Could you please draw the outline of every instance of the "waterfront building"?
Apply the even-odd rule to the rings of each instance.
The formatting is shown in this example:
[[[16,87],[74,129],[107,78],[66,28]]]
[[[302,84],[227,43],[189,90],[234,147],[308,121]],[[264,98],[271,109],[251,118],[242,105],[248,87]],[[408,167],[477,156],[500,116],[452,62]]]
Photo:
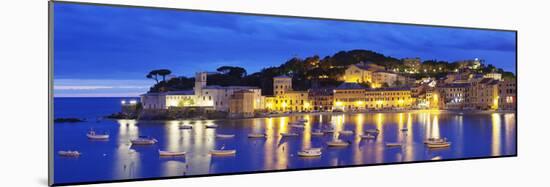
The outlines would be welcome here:
[[[234,92],[229,101],[229,116],[232,117],[253,117],[254,115],[255,110],[254,105],[255,93],[251,91],[245,90],[242,90]]]
[[[212,110],[228,112],[230,107],[230,103],[229,101],[231,97],[235,92],[244,90],[253,92],[253,98],[252,107],[255,109],[264,109],[264,99],[261,93],[261,89],[256,87],[244,86],[229,86],[207,85],[207,72],[197,72],[195,78],[195,83],[194,90],[174,91],[155,93],[148,93],[141,95],[142,105],[144,109],[168,109],[172,107],[200,107]]]
[[[471,85],[468,83],[455,83],[453,84],[449,84],[441,86],[437,88],[439,90],[441,101],[439,107],[443,109],[462,109],[465,105],[465,101],[466,93]]]
[[[491,109],[498,109],[499,103],[499,81],[491,78],[483,78],[483,79],[472,82],[471,86],[467,90],[465,97],[466,107],[470,108],[486,110]]]
[[[365,104],[366,108],[373,109],[395,109],[399,108],[403,109],[412,107],[416,100],[412,96],[412,92],[410,88],[404,87],[398,88],[388,88],[370,89],[366,89],[365,94]]]
[[[273,78],[273,87],[274,95],[284,95],[286,91],[292,90],[292,78],[285,75],[280,75],[282,76],[277,76]]]
[[[517,99],[516,94],[517,90],[516,85],[516,80],[504,80],[499,82],[499,109],[510,110],[514,110],[516,109]]]
[[[273,78],[273,84],[274,96],[265,97],[266,103],[265,108],[270,111],[291,112],[297,112],[308,111],[312,110],[312,106],[308,98],[308,91],[297,91],[293,90],[292,85],[292,78],[287,76],[277,76]]]
[[[333,96],[334,90],[329,88],[319,88],[317,89],[310,89],[308,92],[309,96],[308,96],[313,108],[313,110],[324,111],[331,110],[333,106]]]
[[[353,83],[345,82],[340,85],[334,89],[333,93],[333,97],[334,101],[333,110],[342,111],[354,110],[358,110],[365,109],[365,93],[366,87],[363,86],[357,83]]]

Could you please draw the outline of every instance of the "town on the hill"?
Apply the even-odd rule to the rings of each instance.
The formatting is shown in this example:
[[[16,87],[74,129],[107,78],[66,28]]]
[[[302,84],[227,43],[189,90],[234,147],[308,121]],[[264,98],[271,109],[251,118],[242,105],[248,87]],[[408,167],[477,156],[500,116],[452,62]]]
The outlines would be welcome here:
[[[192,89],[184,90],[169,90],[151,91],[140,96],[140,102],[123,101],[123,112],[131,113],[139,109],[139,114],[134,116],[151,119],[173,119],[194,117],[209,118],[235,117],[235,118],[310,112],[356,112],[379,111],[396,111],[420,109],[474,111],[485,110],[516,110],[516,82],[515,78],[504,77],[502,72],[495,71],[485,72],[477,70],[486,66],[483,60],[477,59],[459,61],[452,63],[454,70],[447,67],[430,66],[426,68],[419,58],[406,58],[401,60],[403,66],[395,67],[387,67],[371,62],[361,62],[345,66],[342,73],[336,75],[338,84],[325,86],[313,85],[306,89],[296,90],[292,83],[301,82],[290,74],[281,74],[272,77],[272,94],[267,95],[265,90],[257,86],[239,85],[224,85],[208,84],[209,76],[226,73],[231,70],[223,72],[197,72],[194,79],[194,85]],[[439,77],[418,77],[418,74],[428,72],[438,73]],[[327,75],[319,75],[316,80],[327,78]]]

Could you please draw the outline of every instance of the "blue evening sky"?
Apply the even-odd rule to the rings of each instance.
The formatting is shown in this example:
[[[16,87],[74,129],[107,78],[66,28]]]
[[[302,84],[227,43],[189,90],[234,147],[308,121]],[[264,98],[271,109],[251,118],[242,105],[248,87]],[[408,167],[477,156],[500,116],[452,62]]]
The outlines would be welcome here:
[[[265,67],[276,66],[295,56],[302,58],[315,55],[323,57],[344,50],[367,49],[398,58],[417,57],[451,61],[478,58],[484,59],[489,63],[512,72],[516,71],[515,33],[510,32],[419,26],[291,18],[173,10],[69,4],[54,3],[54,93],[56,97],[101,96],[135,96],[145,92],[154,82],[144,77],[151,69],[168,68],[177,76],[191,76],[198,71],[214,71],[217,67],[225,65],[244,67],[250,73],[256,72]]]

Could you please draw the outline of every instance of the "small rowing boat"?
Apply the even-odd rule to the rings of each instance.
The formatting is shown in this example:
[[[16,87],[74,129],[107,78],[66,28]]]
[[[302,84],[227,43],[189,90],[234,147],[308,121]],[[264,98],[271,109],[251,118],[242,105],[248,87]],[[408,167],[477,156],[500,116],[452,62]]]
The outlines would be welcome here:
[[[180,152],[168,151],[164,151],[158,150],[159,156],[182,156],[186,154],[186,152]]]
[[[232,138],[236,136],[233,134],[216,134],[216,138]]]
[[[281,133],[279,134],[283,137],[294,137],[299,136],[299,134],[291,132],[287,132],[289,133]]]
[[[316,130],[311,132],[311,135],[314,136],[323,136],[324,134],[325,133],[318,129]]]
[[[89,139],[98,140],[104,140],[109,139],[109,134],[99,134],[94,131],[95,130],[91,130],[86,134]]]
[[[180,129],[184,130],[191,129],[194,127],[192,125],[183,125],[179,126],[179,130]]]
[[[361,135],[359,136],[363,139],[375,139],[376,137],[370,134],[366,134],[365,135]]]
[[[387,148],[388,147],[400,147],[404,144],[397,142],[390,142],[385,144]]]
[[[348,130],[343,130],[339,132],[339,134],[344,135],[351,135],[355,132]]]
[[[327,145],[330,147],[344,147],[349,146],[350,143],[340,140],[337,140],[333,141],[327,142]]]
[[[321,153],[321,148],[309,148],[311,149],[306,149],[298,152],[297,154],[302,157],[317,157],[321,156],[322,152]]]
[[[210,154],[213,156],[232,156],[236,154],[236,150],[235,149],[229,150],[217,149],[213,149],[215,150],[210,151]]]
[[[82,154],[81,153],[77,151],[73,151],[67,150],[69,151],[60,151],[57,153],[61,156],[70,157],[78,157]]]
[[[364,131],[367,133],[372,134],[378,134],[380,131],[377,129],[368,129]]]
[[[219,126],[215,124],[208,124],[204,126],[207,128],[216,128]]]
[[[249,135],[248,133],[248,138],[266,138],[266,134],[262,133],[250,133]]]
[[[137,145],[152,145],[158,142],[156,139],[148,137],[142,136],[139,137],[139,138],[131,140],[131,143]]]

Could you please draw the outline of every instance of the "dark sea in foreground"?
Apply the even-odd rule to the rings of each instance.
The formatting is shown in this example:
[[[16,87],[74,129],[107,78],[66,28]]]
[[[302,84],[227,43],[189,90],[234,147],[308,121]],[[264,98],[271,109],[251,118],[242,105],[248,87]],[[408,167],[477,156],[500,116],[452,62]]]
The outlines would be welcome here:
[[[54,98],[54,118],[65,117],[87,118],[87,122],[77,123],[54,123],[54,183],[86,182],[173,176],[213,174],[257,171],[356,165],[464,158],[512,155],[516,155],[516,121],[514,113],[455,114],[432,112],[374,113],[327,115],[309,115],[285,117],[222,120],[137,121],[133,120],[95,120],[99,118],[119,111],[122,98]],[[453,144],[447,149],[429,150],[422,142],[428,137],[445,137]],[[327,135],[320,137],[311,136],[311,130],[330,126],[338,131],[343,129],[354,131],[355,135]],[[128,141],[141,135],[150,136],[160,141],[155,145],[147,146],[132,146]],[[317,158],[303,158],[296,155],[299,150],[311,147],[322,147],[322,156]],[[111,136],[108,141],[93,141],[87,139],[86,134],[90,127],[99,132],[108,132]],[[236,156],[214,157],[209,155],[209,151],[223,146],[227,149],[237,149]],[[376,140],[362,140],[357,136],[367,129],[380,128],[380,134]],[[162,158],[157,154],[158,150],[187,151],[186,157]],[[350,146],[343,148],[328,148],[326,142],[336,138],[352,142]],[[77,158],[60,157],[56,152],[61,150],[78,150],[83,154]],[[305,129],[293,129],[287,124],[302,118],[308,119]],[[407,142],[403,148],[385,148],[384,142]],[[268,139],[249,139],[246,135],[253,132],[268,134]],[[215,133],[236,134],[233,139],[215,139]],[[279,132],[299,132],[299,137],[280,138]],[[180,124],[193,124],[193,130],[179,130]],[[216,129],[205,129],[205,124],[216,124],[220,126]],[[400,130],[405,127],[409,129],[407,135],[403,135]]]

